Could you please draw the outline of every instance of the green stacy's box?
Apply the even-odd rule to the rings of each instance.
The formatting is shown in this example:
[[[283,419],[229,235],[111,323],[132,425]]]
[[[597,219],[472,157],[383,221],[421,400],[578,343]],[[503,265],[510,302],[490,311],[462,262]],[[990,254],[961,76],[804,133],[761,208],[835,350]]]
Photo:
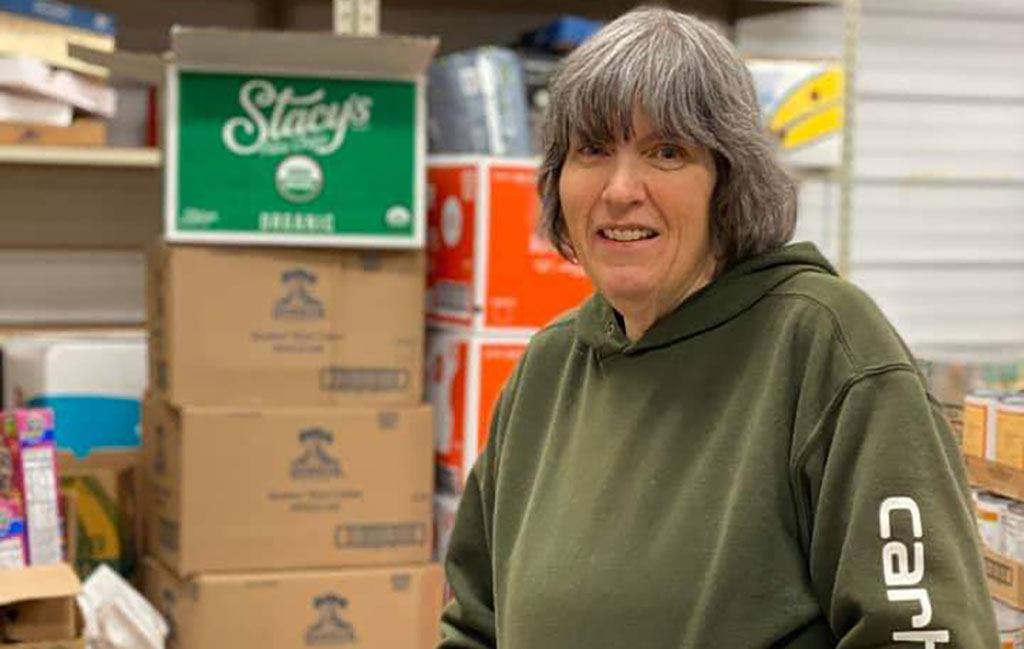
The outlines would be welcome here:
[[[355,37],[318,33],[255,32],[176,28],[172,33],[172,51],[166,71],[165,193],[164,198],[165,235],[169,241],[206,243],[393,248],[422,248],[425,229],[425,71],[437,46],[436,39],[401,37]]]

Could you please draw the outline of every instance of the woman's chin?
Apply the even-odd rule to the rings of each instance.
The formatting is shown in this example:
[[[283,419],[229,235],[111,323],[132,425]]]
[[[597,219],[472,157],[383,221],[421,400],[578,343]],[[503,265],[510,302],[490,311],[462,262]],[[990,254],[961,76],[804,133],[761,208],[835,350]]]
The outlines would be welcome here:
[[[648,303],[654,291],[654,284],[649,277],[632,274],[616,274],[616,276],[604,278],[598,285],[600,292],[617,310],[636,308],[636,305]]]

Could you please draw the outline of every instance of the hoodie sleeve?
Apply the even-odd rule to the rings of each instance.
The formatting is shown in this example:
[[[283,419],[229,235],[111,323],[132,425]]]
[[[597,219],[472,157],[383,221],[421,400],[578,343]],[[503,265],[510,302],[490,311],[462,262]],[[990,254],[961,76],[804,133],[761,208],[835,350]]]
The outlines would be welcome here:
[[[446,574],[454,598],[443,613],[441,623],[442,639],[437,649],[497,649],[492,573],[491,547],[494,500],[494,476],[502,408],[505,399],[504,392],[492,417],[488,442],[469,475],[460,500],[445,562]]]
[[[998,646],[998,635],[987,587],[963,465],[949,427],[937,405],[930,400],[917,373],[908,365],[897,365],[863,373],[847,383],[795,459],[796,482],[805,499],[804,515],[809,534],[809,570],[815,591],[841,649],[904,647],[979,649]]]

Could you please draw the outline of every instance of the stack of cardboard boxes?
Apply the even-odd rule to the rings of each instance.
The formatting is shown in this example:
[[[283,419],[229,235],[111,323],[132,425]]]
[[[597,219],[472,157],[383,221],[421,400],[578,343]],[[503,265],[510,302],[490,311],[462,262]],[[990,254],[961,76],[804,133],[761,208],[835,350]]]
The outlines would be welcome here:
[[[579,266],[560,257],[538,230],[540,202],[537,186],[539,162],[486,156],[437,156],[433,156],[428,165],[428,290],[427,395],[434,408],[437,463],[436,525],[439,560],[443,557],[461,490],[467,475],[487,441],[492,410],[504,384],[521,357],[532,334],[586,299],[594,289]]]
[[[147,596],[164,612],[172,628],[170,646],[185,649],[259,648],[356,643],[368,649],[428,649],[437,641],[442,572],[431,560],[433,474],[431,410],[423,401],[424,306],[423,200],[424,147],[423,72],[437,43],[430,40],[194,30],[172,32],[173,51],[167,77],[166,182],[167,242],[152,250],[149,269],[150,397],[143,406],[143,462],[147,552],[144,580]]]

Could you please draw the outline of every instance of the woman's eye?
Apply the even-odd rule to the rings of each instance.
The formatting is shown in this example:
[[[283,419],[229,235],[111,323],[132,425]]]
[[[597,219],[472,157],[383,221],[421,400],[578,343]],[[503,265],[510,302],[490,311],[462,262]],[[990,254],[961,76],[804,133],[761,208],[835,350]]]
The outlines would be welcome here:
[[[685,158],[685,153],[680,147],[673,145],[662,145],[656,149],[656,156],[660,161],[669,162],[679,162]]]
[[[576,152],[582,157],[586,158],[595,157],[599,157],[603,155],[607,152],[607,147],[601,144],[592,142],[588,143],[582,144],[576,148]]]

